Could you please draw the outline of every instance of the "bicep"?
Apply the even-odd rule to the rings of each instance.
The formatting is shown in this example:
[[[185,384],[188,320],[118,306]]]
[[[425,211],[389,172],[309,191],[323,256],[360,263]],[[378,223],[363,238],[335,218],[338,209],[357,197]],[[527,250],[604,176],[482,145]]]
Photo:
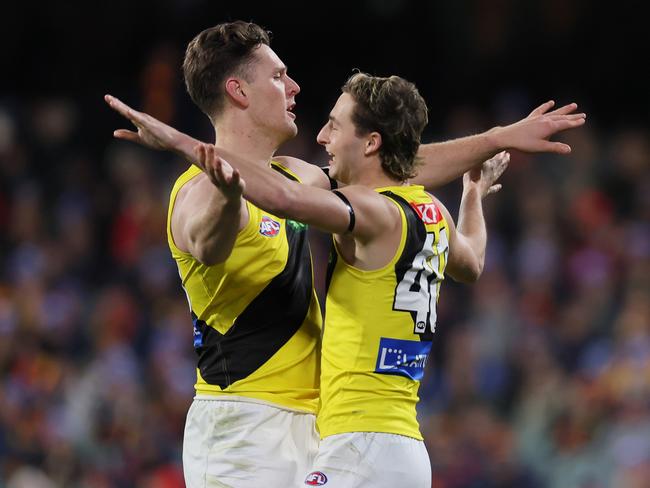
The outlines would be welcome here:
[[[334,234],[344,234],[349,232],[354,236],[362,240],[368,240],[385,230],[388,225],[395,220],[395,216],[399,217],[399,211],[392,205],[386,203],[384,198],[372,190],[364,187],[350,186],[336,193],[298,184],[292,183],[293,191],[289,192],[293,195],[287,209],[286,216],[314,226],[326,232]],[[351,221],[354,221],[354,226],[350,231]]]

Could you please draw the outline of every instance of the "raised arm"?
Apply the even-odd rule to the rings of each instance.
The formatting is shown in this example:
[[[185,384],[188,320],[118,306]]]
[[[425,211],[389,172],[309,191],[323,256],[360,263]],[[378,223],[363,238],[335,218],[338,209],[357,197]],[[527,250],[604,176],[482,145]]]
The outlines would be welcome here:
[[[565,130],[581,126],[585,123],[586,117],[585,113],[575,113],[578,104],[572,103],[549,112],[554,105],[554,101],[548,101],[535,109],[525,118],[506,126],[493,128],[483,133],[440,143],[425,144],[421,146],[418,155],[424,162],[413,182],[432,188],[443,185],[459,177],[500,151],[513,149],[525,152],[551,152],[559,154],[568,154],[572,149],[565,143],[548,141],[550,137]]]
[[[480,276],[483,270],[487,236],[485,222],[482,207],[482,199],[486,196],[500,190],[501,184],[494,184],[507,167],[509,160],[508,152],[503,152],[484,162],[481,168],[475,168],[465,174],[463,180],[463,193],[459,212],[458,227],[454,226],[453,220],[445,207],[441,205],[443,213],[450,227],[449,254],[446,273],[457,281],[467,283],[476,281]]]

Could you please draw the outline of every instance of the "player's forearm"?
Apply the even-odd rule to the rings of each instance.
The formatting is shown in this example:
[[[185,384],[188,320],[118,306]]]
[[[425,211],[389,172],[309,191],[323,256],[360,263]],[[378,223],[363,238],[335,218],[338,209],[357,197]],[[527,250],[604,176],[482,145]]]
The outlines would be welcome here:
[[[248,174],[253,177],[249,180],[242,174],[246,182],[245,197],[257,206],[279,217],[297,221],[314,226],[325,232],[332,233],[345,233],[349,225],[349,217],[346,209],[342,211],[343,204],[340,199],[330,191],[317,188],[291,181],[269,169],[255,168],[250,168]]]
[[[338,197],[329,191],[292,181],[273,170],[264,164],[257,164],[239,157],[233,153],[217,148],[217,153],[233,167],[238,170],[245,183],[244,197],[258,207],[280,218],[286,218],[313,225],[326,232],[335,233],[344,233],[349,225],[349,216],[346,208]]]
[[[241,218],[241,198],[230,200],[226,198],[216,190],[210,198],[206,207],[187,223],[187,231],[190,253],[203,264],[214,265],[224,261],[229,257],[239,230],[239,225]]]
[[[473,252],[473,259],[471,260],[469,273],[475,275],[474,280],[478,279],[483,270],[487,240],[487,234],[485,221],[482,206],[482,197],[479,189],[474,186],[464,187],[463,194],[460,206],[457,231],[463,235]]]
[[[418,169],[418,173],[412,181],[417,184],[421,184],[428,188],[435,188],[448,183],[460,177],[471,168],[475,167],[501,150],[496,135],[497,127],[483,133],[443,142],[426,144],[421,145],[417,155],[423,161]]]

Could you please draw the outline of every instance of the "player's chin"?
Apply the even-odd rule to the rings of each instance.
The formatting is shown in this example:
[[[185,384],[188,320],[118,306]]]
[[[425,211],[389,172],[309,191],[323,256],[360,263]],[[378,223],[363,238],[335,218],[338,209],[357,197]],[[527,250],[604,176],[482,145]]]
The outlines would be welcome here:
[[[286,136],[288,139],[296,137],[298,133],[298,128],[294,121],[289,121],[289,122],[286,127]]]
[[[276,133],[279,140],[279,144],[282,144],[296,137],[298,130],[294,123],[293,125],[289,125],[284,127]]]

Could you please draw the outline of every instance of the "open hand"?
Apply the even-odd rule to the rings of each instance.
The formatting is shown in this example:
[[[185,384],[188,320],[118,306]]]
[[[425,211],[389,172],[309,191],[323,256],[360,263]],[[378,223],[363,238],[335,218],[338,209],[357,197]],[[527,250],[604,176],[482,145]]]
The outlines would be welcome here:
[[[510,159],[510,153],[503,151],[492,158],[484,162],[480,167],[474,168],[464,174],[463,180],[464,188],[467,189],[472,186],[477,187],[482,198],[486,196],[497,192],[502,188],[502,184],[495,184],[496,182],[506,169]]]
[[[137,129],[137,131],[122,129],[114,130],[114,137],[134,142],[149,148],[160,150],[168,150],[176,153],[189,160],[193,158],[192,150],[198,141],[182,133],[170,126],[147,114],[135,110],[117,98],[107,94],[104,98],[108,105],[114,110],[126,118],[130,120]]]
[[[493,129],[493,135],[497,138],[499,147],[520,150],[526,152],[548,152],[562,154],[567,154],[571,152],[571,146],[560,142],[554,142],[547,140],[553,135],[563,131],[581,126],[586,122],[586,113],[575,113],[578,104],[571,103],[549,112],[556,102],[551,100],[546,102],[535,109],[525,118],[510,125]]]

